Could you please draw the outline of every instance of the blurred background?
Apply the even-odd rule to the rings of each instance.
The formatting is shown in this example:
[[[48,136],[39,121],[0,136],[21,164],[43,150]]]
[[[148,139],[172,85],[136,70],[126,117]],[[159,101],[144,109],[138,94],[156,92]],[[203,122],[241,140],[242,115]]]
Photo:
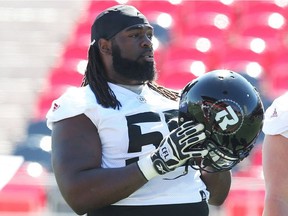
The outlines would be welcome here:
[[[135,6],[148,17],[155,29],[154,45],[156,62],[159,73],[158,82],[170,88],[180,89],[193,79],[200,75],[215,69],[226,68],[240,73],[248,79],[259,91],[266,109],[273,99],[288,89],[288,30],[287,26],[288,16],[288,0],[245,1],[241,0],[190,1],[186,0],[141,1],[55,0],[0,0],[0,127],[0,216],[36,215],[75,215],[65,203],[57,188],[50,162],[51,140],[50,133],[45,123],[45,116],[53,100],[59,96],[70,86],[79,86],[87,63],[87,51],[90,40],[90,28],[96,16],[104,9],[119,3],[130,4]],[[233,181],[231,191],[224,205],[219,208],[211,207],[211,216],[261,216],[265,192],[263,180],[261,146],[263,139],[262,132],[250,156],[233,169]]]

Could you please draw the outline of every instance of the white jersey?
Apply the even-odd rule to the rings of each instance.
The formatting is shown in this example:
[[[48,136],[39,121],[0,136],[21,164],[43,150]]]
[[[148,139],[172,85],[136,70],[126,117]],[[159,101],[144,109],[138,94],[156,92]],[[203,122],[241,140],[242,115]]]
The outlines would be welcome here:
[[[266,111],[264,120],[263,131],[265,134],[272,135],[280,134],[288,138],[288,92],[275,99],[271,105]]]
[[[58,99],[53,102],[52,106],[47,115],[47,125],[52,130],[52,123],[57,121],[84,113],[94,124],[98,130],[102,145],[102,168],[112,168],[123,167],[145,156],[155,149],[163,138],[169,133],[169,126],[171,126],[174,118],[174,130],[177,118],[178,106],[178,102],[173,101],[166,98],[151,89],[147,86],[144,87],[140,95],[120,86],[109,83],[110,88],[111,88],[122,106],[119,110],[111,108],[104,108],[97,103],[94,95],[89,86],[76,88],[72,87]],[[142,187],[128,197],[114,204],[117,205],[156,205],[167,204],[190,203],[200,202],[209,198],[209,193],[206,189],[205,185],[200,178],[200,172],[189,167],[188,174],[178,178],[175,178],[183,174],[184,167],[180,167],[175,170],[162,176],[158,176],[149,181]]]

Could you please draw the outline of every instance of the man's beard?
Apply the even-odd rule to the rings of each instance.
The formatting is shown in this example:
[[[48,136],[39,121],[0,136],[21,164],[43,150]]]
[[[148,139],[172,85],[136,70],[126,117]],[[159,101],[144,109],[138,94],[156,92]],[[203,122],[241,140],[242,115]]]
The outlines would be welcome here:
[[[154,80],[156,75],[155,62],[146,62],[140,63],[136,61],[131,60],[124,58],[123,57],[122,59],[120,47],[115,44],[112,45],[112,51],[113,65],[115,72],[129,80],[136,80],[140,82],[150,81]]]

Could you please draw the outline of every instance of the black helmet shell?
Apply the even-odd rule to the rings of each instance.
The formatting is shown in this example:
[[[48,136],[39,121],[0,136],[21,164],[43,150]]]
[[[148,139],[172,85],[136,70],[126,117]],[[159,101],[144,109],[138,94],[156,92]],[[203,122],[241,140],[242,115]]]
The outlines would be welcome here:
[[[250,83],[240,74],[229,70],[214,70],[203,75],[192,81],[186,85],[181,94],[179,108],[179,122],[180,126],[184,122],[190,120],[204,124],[208,140],[220,148],[224,154],[228,155],[233,158],[237,158],[241,160],[247,156],[260,132],[262,127],[264,115],[264,108],[258,92],[254,86]]]

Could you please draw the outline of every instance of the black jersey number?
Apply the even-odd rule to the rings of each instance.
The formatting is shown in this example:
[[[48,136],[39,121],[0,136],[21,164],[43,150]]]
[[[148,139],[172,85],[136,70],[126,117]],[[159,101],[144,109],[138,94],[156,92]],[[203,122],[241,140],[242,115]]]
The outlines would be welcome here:
[[[163,136],[161,132],[157,131],[152,131],[148,133],[142,134],[141,131],[141,124],[144,123],[156,123],[161,121],[161,119],[159,113],[151,112],[143,112],[145,113],[141,113],[129,116],[126,116],[127,122],[129,141],[128,153],[142,152],[141,151],[142,147],[146,145],[150,145],[152,144],[157,148],[163,138]],[[170,110],[165,112],[164,111],[165,120],[168,125],[168,127],[170,131],[177,127],[177,123],[178,122],[171,120],[177,116],[177,111],[175,110]],[[127,160],[126,161],[126,165],[127,165],[136,161],[138,161],[139,157],[137,157]]]

